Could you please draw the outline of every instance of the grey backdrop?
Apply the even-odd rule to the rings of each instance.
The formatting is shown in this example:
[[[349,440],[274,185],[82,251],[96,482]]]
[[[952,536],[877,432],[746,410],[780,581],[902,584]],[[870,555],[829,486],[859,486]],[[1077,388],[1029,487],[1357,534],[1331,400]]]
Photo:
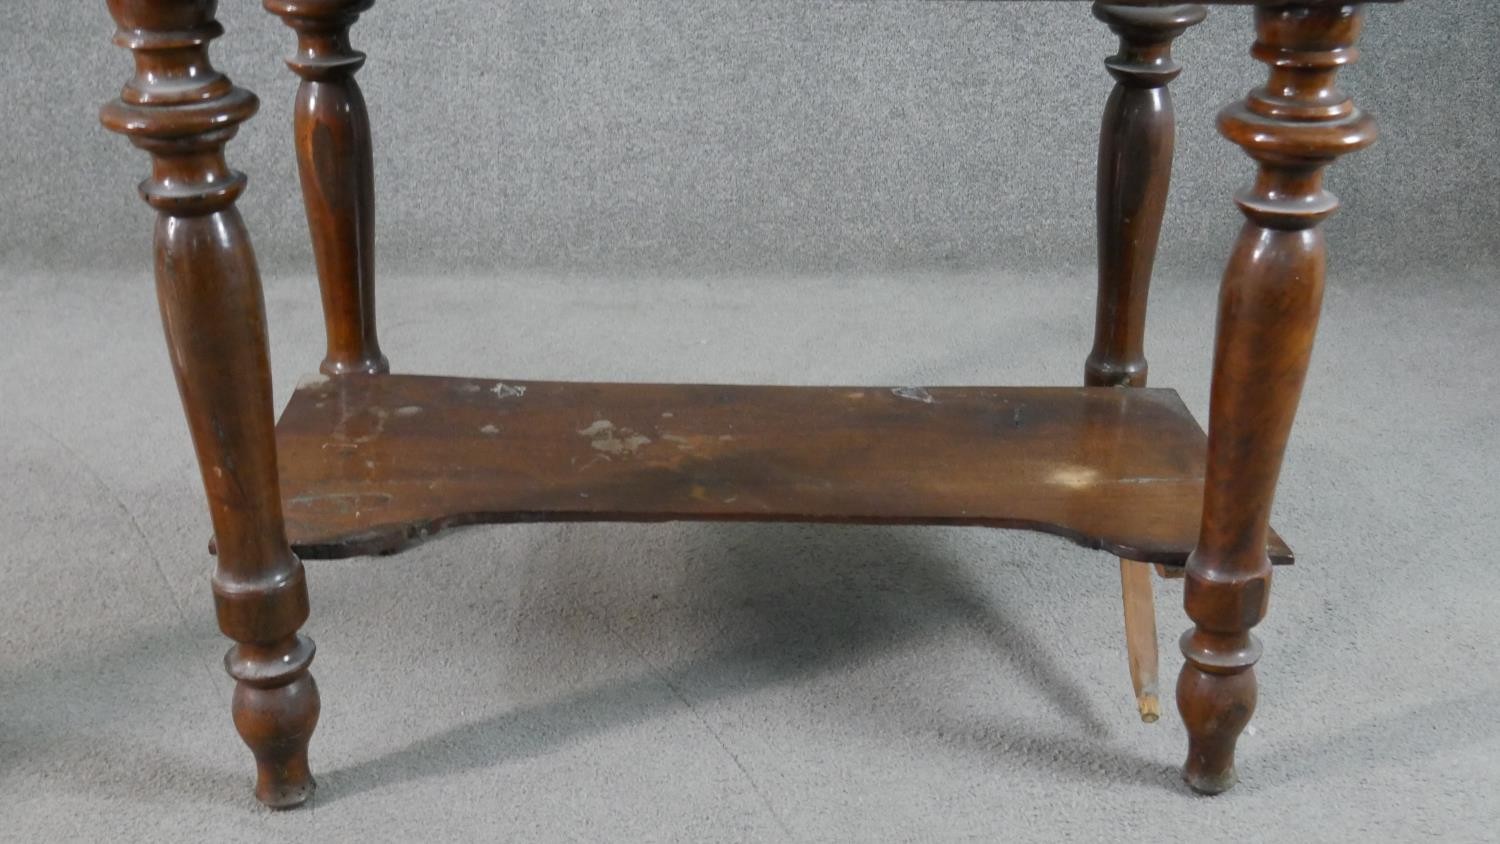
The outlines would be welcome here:
[[[380,3],[356,29],[355,43],[372,57],[361,77],[375,128],[380,258],[388,270],[518,269],[623,274],[773,273],[1085,266],[1092,258],[1092,171],[1098,114],[1110,83],[1099,63],[1114,41],[1084,3],[814,2],[807,0],[449,1]],[[1346,74],[1346,86],[1380,121],[1386,142],[1337,166],[1330,183],[1347,205],[1330,230],[1337,268],[1378,267],[1361,282],[1393,285],[1401,274],[1495,260],[1500,212],[1500,62],[1500,8],[1488,0],[1424,0],[1370,12],[1363,61]],[[149,218],[131,190],[146,168],[144,156],[97,127],[95,111],[128,78],[129,58],[108,44],[111,27],[102,3],[22,1],[7,9],[0,47],[6,79],[30,81],[7,90],[0,127],[0,257],[10,263],[112,267],[144,260]],[[1175,85],[1180,121],[1179,164],[1164,241],[1163,271],[1217,272],[1238,221],[1228,197],[1250,176],[1249,162],[1213,132],[1213,112],[1264,77],[1248,55],[1250,11],[1220,8],[1179,43],[1186,74]],[[231,147],[230,161],[251,176],[251,188],[242,205],[268,273],[311,267],[288,131],[294,78],[281,64],[293,35],[253,0],[220,3],[228,35],[216,49],[217,65],[263,98],[263,110]]]
[[[1239,748],[1244,782],[1221,799],[1191,799],[1176,774],[1187,738],[1169,693],[1159,724],[1139,724],[1128,688],[1114,560],[1051,536],[1011,531],[782,525],[522,525],[458,531],[393,558],[317,562],[307,566],[324,714],[311,752],[321,787],[311,809],[272,816],[252,806],[249,757],[233,734],[208,581],[207,515],[150,288],[150,211],[133,196],[146,157],[96,126],[95,110],[130,74],[99,0],[8,0],[0,23],[0,481],[0,841],[1060,841],[1494,841],[1500,813],[1500,686],[1497,682],[1500,509],[1500,285],[1496,285],[1499,2],[1427,0],[1371,11],[1365,58],[1346,83],[1380,120],[1387,141],[1338,165],[1330,181],[1348,205],[1331,227],[1334,260],[1324,322],[1273,515],[1300,561],[1278,575],[1262,636],[1261,705]],[[383,0],[358,30],[379,151],[382,341],[397,370],[519,378],[851,384],[1078,383],[1092,325],[1092,155],[1111,39],[1082,4],[652,0],[627,3]],[[1212,112],[1264,76],[1246,56],[1249,11],[1224,9],[1182,42],[1180,165],[1152,307],[1151,374],[1206,418],[1215,281],[1239,219],[1228,197],[1250,176],[1249,160],[1213,135]],[[294,79],[278,63],[292,36],[252,0],[224,0],[220,65],[266,100],[230,153],[252,179],[243,206],[263,261],[277,404],[319,359],[324,341],[286,124]],[[1180,669],[1181,582],[1156,580],[1164,680]]]

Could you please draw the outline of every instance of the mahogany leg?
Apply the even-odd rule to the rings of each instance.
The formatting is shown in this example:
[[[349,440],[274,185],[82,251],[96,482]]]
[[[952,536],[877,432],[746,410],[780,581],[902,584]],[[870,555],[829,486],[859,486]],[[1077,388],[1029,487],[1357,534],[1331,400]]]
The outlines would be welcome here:
[[[1171,55],[1172,41],[1207,16],[1203,6],[1190,4],[1150,8],[1096,2],[1092,11],[1120,37],[1119,52],[1105,63],[1117,83],[1105,107],[1100,137],[1097,192],[1099,283],[1094,344],[1085,366],[1085,381],[1088,386],[1143,387],[1148,379],[1143,348],[1148,292],[1168,193],[1175,140],[1175,119],[1168,84],[1182,71]],[[1121,559],[1121,578],[1128,662],[1141,720],[1151,724],[1159,718],[1157,640],[1152,586],[1147,566]]]
[[[388,372],[390,367],[379,347],[376,330],[374,284],[374,184],[370,128],[365,102],[354,75],[365,61],[365,54],[352,49],[348,32],[361,13],[372,7],[374,0],[264,0],[265,9],[281,17],[298,35],[298,50],[286,63],[302,80],[296,97],[294,135],[302,188],[321,288],[328,348],[320,370],[331,375],[358,372],[374,374]]]
[[[309,613],[303,568],[286,543],[280,504],[264,309],[260,281],[248,234],[234,205],[246,178],[226,165],[223,146],[258,107],[254,95],[231,84],[208,60],[208,42],[222,34],[211,0],[108,0],[118,28],[115,42],[134,51],[137,73],[118,99],[101,110],[106,127],[126,135],[152,156],[153,174],[140,185],[144,198],[158,213],[155,238],[157,292],[171,359],[206,489],[219,554],[212,582],[220,628],[237,643],[226,655],[226,668],[237,682],[232,706],[234,723],[258,762],[257,798],[279,809],[304,803],[314,789],[306,751],[319,714],[318,690],[308,670],[314,655],[313,642],[298,632]]]
[[[1099,2],[1094,5],[1094,14],[1120,36],[1120,51],[1105,62],[1116,83],[1103,115],[1098,158],[1097,211],[1099,288],[1094,343],[1085,368],[1086,383],[1091,386],[1146,386],[1147,366],[1143,348],[1148,293],[1168,193],[1175,142],[1175,119],[1168,84],[1182,72],[1170,54],[1173,40],[1207,16],[1203,6],[1132,7]]]
[[[1270,512],[1279,470],[1306,372],[1321,302],[1326,257],[1320,224],[1337,209],[1337,199],[1322,189],[1322,170],[1341,154],[1365,147],[1375,139],[1373,124],[1335,85],[1336,69],[1353,60],[1362,17],[1359,5],[1282,4],[1257,7],[1258,40],[1252,54],[1271,68],[1269,83],[1220,114],[1220,131],[1259,162],[1258,181],[1236,198],[1248,220],[1233,251],[1221,287],[1212,390],[1204,505],[1199,543],[1186,566],[1185,607],[1195,626],[1180,639],[1185,662],[1177,688],[1178,704],[1191,739],[1183,778],[1197,791],[1214,795],[1237,781],[1233,758],[1237,738],[1252,717],[1258,693],[1254,669],[1262,647],[1250,631],[1266,614],[1272,571],[1266,548]]]

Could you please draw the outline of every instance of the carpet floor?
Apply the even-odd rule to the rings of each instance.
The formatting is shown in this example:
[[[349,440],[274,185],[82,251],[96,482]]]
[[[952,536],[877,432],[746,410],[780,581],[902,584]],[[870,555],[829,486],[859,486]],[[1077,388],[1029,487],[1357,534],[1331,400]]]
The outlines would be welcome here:
[[[945,841],[949,840],[1494,841],[1500,834],[1500,447],[1500,290],[1492,273],[1389,281],[1349,270],[1330,283],[1321,338],[1285,469],[1274,521],[1301,561],[1278,575],[1263,636],[1260,708],[1240,747],[1241,785],[1220,798],[1192,797],[1177,779],[1186,737],[1169,695],[1159,724],[1139,723],[1128,687],[1115,561],[1049,536],[975,529],[726,525],[535,525],[462,529],[391,558],[308,563],[323,710],[312,753],[320,790],[308,808],[273,814],[251,800],[251,762],[228,720],[229,685],[209,596],[208,520],[159,329],[149,276],[134,270],[117,275],[0,274],[0,537],[0,839],[19,841]],[[541,379],[904,384],[1078,384],[1091,332],[1092,283],[1082,274],[1022,278],[938,274],[844,279],[387,278],[381,285],[382,343],[398,371]],[[1161,279],[1152,295],[1152,384],[1177,387],[1201,420],[1205,418],[1216,279]],[[321,357],[321,319],[311,278],[273,275],[266,282],[278,402]],[[1157,581],[1165,679],[1177,676],[1180,581]]]

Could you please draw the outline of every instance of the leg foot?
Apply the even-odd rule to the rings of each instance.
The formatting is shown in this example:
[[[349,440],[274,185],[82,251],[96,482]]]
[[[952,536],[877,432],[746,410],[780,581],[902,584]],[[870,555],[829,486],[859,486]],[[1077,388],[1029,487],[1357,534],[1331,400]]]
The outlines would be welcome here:
[[[308,746],[320,714],[320,701],[317,686],[307,667],[315,650],[310,639],[299,636],[273,647],[236,645],[226,657],[226,668],[238,679],[231,708],[236,729],[251,750],[257,763],[256,799],[272,809],[290,809],[305,803],[317,787],[308,763]]]
[[[1257,687],[1253,667],[1230,675],[1206,672],[1189,663],[1180,674],[1177,689],[1178,706],[1189,733],[1189,752],[1182,774],[1184,781],[1196,792],[1210,796],[1225,792],[1237,782],[1234,753],[1238,737],[1251,720],[1256,703]],[[1185,645],[1191,633],[1184,640]]]

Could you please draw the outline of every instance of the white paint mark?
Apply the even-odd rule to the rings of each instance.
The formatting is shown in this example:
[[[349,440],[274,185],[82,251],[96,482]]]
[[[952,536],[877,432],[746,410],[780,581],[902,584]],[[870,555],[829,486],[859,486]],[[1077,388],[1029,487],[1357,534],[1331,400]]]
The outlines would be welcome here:
[[[661,418],[673,418],[674,414],[671,412],[664,412],[661,414]]]
[[[590,437],[613,431],[614,427],[613,423],[608,420],[601,419],[596,421],[585,428],[578,431],[579,434]]]
[[[926,404],[935,404],[935,399],[924,387],[904,387],[894,388],[890,391],[897,397]]]
[[[502,383],[497,383],[491,390],[496,396],[502,399],[513,398],[520,398],[524,396],[527,388],[522,385],[510,385]]]
[[[846,397],[852,399],[862,399],[866,396],[864,391],[854,391],[852,392],[846,393]]]
[[[614,454],[625,453],[633,453],[642,447],[651,443],[650,438],[637,434],[631,434],[627,431],[628,436],[623,439],[615,441],[619,444],[597,442],[593,444],[596,449]]]
[[[476,393],[481,391],[481,386],[473,383],[465,383],[458,388],[461,392],[468,393]]]
[[[422,413],[423,409],[418,406],[404,406],[395,410],[395,414],[399,417],[411,417]]]
[[[494,424],[487,424],[479,429],[481,433],[492,436],[500,433],[500,429]]]
[[[297,390],[312,389],[317,389],[329,383],[329,379],[326,375],[319,373],[303,375],[297,386]]]
[[[580,435],[591,438],[591,447],[606,455],[624,455],[633,454],[642,447],[651,443],[651,439],[628,428],[617,428],[608,420],[598,420],[578,432]]]

